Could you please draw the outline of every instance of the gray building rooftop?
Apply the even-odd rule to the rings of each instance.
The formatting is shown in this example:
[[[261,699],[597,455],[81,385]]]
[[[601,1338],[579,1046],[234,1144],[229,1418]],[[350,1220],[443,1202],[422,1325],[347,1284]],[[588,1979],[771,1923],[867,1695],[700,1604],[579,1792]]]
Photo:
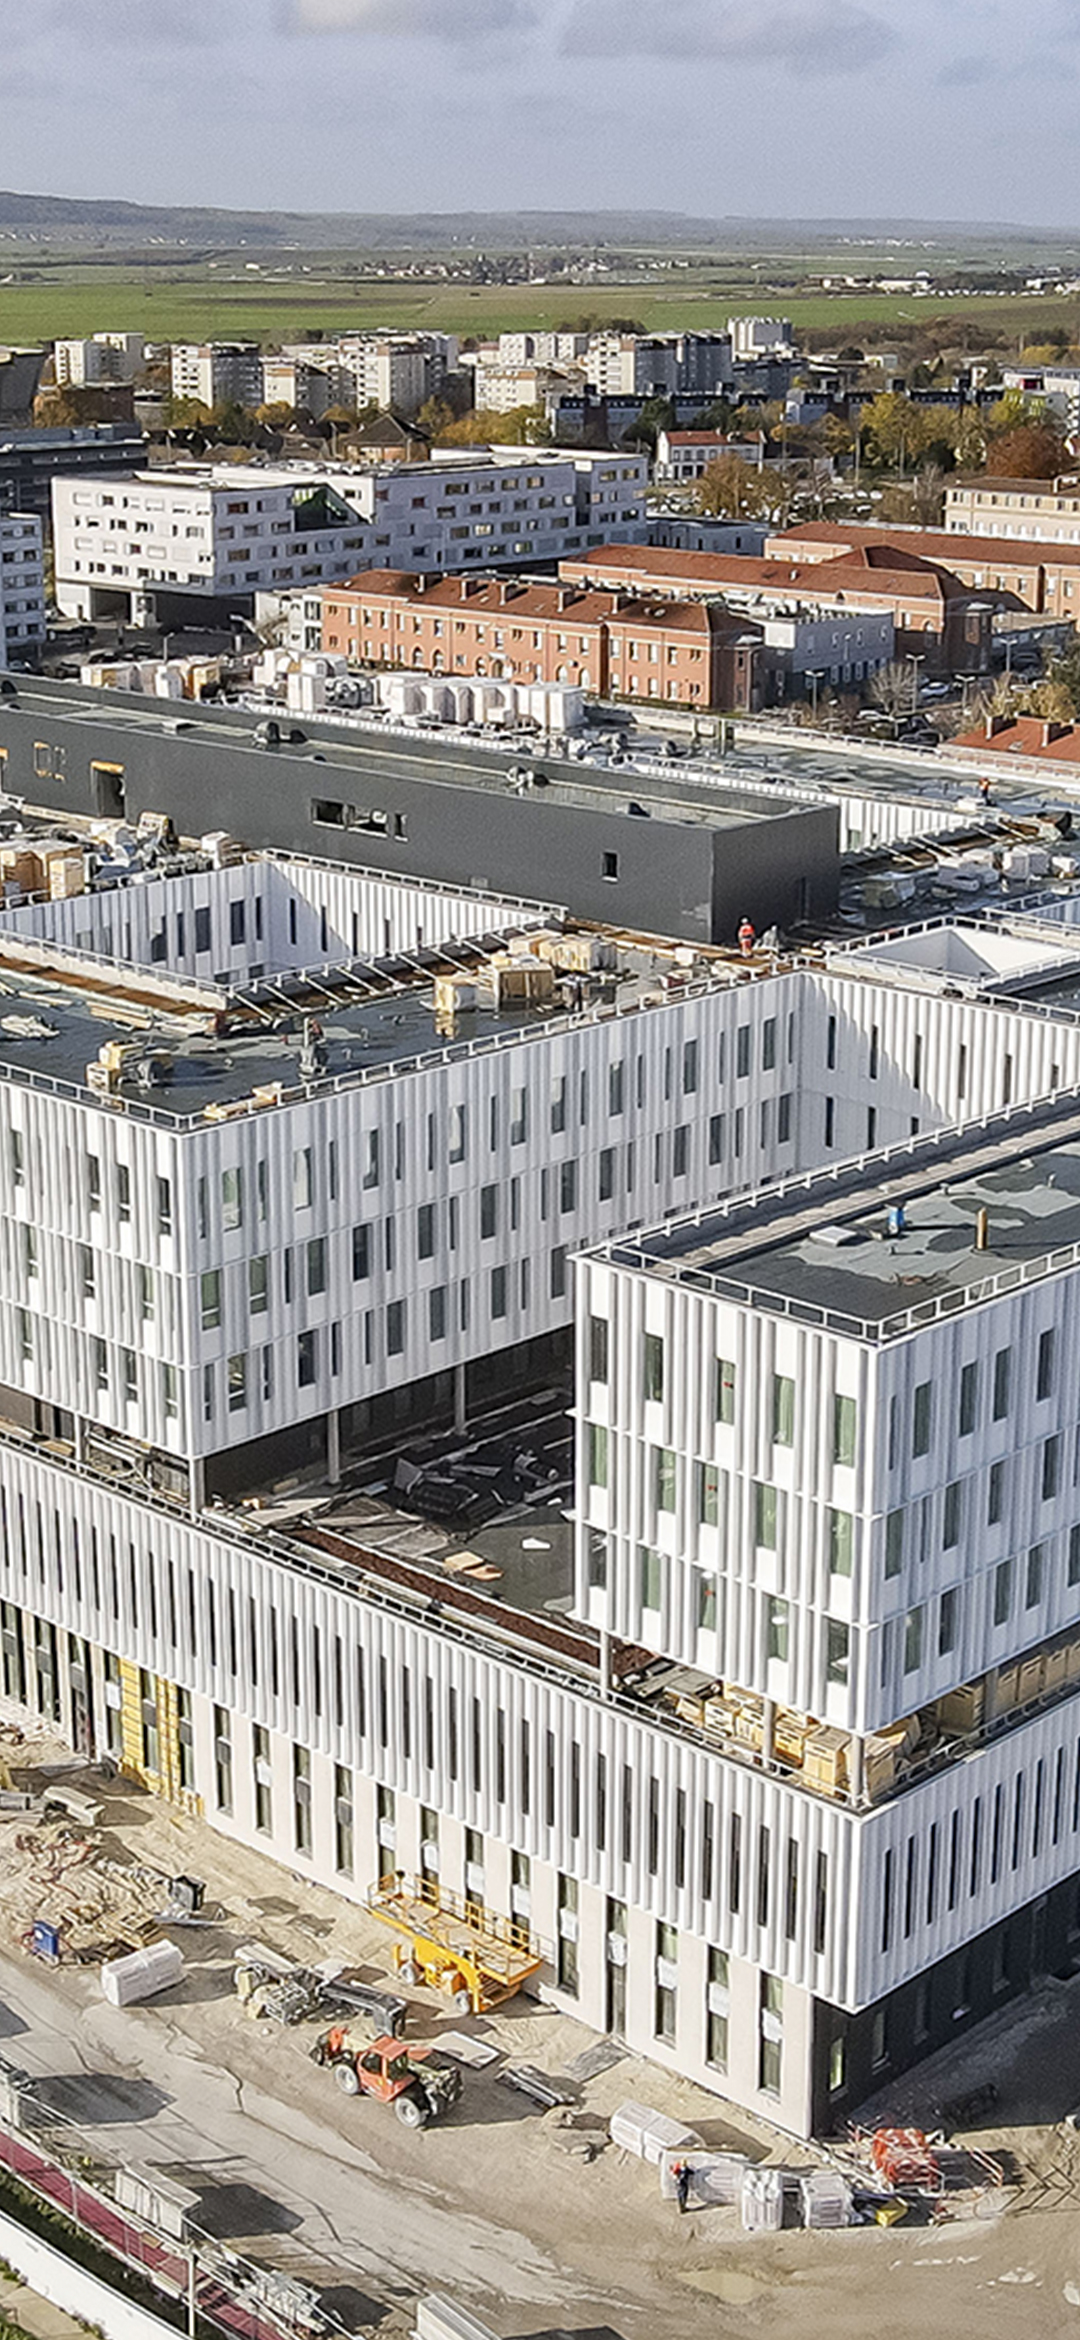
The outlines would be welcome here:
[[[1080,1264],[1080,1106],[1071,1094],[903,1144],[811,1178],[801,1178],[606,1247],[599,1256],[740,1304],[769,1310],[873,1342],[900,1337],[939,1318]]]
[[[173,1121],[216,1120],[449,1057],[507,1044],[526,1034],[659,1004],[697,988],[747,980],[742,963],[718,950],[698,955],[643,939],[536,922],[536,928],[430,946],[408,958],[356,961],[266,976],[234,986],[170,977],[0,931],[0,1079],[37,1081],[87,1095],[97,1092]]]

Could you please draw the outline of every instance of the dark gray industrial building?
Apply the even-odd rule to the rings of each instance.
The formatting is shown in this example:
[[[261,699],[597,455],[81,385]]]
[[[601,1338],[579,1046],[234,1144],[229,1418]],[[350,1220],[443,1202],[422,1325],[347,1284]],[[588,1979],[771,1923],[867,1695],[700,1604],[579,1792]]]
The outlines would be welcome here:
[[[456,737],[349,728],[325,719],[271,718],[240,709],[156,700],[12,675],[0,680],[0,792],[66,816],[138,818],[143,811],[165,812],[184,837],[226,830],[248,845],[311,853],[395,872],[562,902],[578,916],[701,942],[733,942],[741,918],[783,929],[828,915],[837,899],[839,810],[834,804],[793,804],[762,787],[715,783],[678,764],[664,775],[489,748]]]
[[[0,409],[0,507],[39,516],[47,535],[51,535],[51,488],[54,477],[88,473],[92,476],[128,474],[145,461],[145,441],[141,430],[133,423],[123,422],[71,427],[4,430]]]

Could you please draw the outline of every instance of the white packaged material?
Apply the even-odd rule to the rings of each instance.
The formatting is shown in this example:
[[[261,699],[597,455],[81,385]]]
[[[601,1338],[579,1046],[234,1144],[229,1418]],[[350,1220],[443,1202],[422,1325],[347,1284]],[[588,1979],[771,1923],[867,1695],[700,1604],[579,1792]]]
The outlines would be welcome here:
[[[850,2190],[846,2180],[838,2173],[824,2168],[803,2174],[799,2183],[804,2224],[807,2228],[834,2229],[847,2226],[850,2221]]]
[[[104,1996],[113,2006],[124,2007],[148,1999],[171,1987],[179,1980],[184,1968],[183,1954],[177,1945],[165,1938],[144,1948],[104,1963],[101,1969],[101,1983]]]
[[[748,2166],[746,2155],[727,2153],[714,2153],[692,2147],[681,2150],[665,2149],[660,2158],[660,2182],[662,2199],[675,2200],[677,2191],[675,2169],[682,2160],[690,2160],[690,2200],[711,2205],[729,2205],[740,2202],[743,2182]]]
[[[680,2123],[650,2108],[629,2100],[613,2112],[609,2125],[611,2141],[656,2166],[665,2150],[674,2150],[699,2146],[700,2140],[696,2133],[683,2127]]]
[[[747,2231],[779,2231],[783,2223],[784,2172],[778,2167],[751,2167],[744,2172],[741,2193],[742,2228]]]

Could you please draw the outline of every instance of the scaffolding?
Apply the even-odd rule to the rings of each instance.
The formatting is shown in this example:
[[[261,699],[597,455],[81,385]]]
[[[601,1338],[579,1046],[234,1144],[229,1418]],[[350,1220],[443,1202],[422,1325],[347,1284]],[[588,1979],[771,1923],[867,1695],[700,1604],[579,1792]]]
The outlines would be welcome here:
[[[453,1894],[428,1875],[408,1877],[399,1871],[382,1876],[370,1889],[366,1901],[369,1912],[400,1936],[394,1951],[394,1965],[403,1983],[426,1983],[447,1993],[459,2011],[479,2013],[505,2002],[545,1963],[547,1951],[527,1926],[488,1911],[479,1900]]]

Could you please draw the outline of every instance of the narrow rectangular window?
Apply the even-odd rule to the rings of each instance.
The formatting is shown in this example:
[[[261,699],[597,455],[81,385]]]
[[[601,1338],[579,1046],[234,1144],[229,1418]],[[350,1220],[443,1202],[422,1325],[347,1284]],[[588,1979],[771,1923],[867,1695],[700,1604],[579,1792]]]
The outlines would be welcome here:
[[[915,1458],[924,1456],[929,1452],[931,1436],[931,1416],[932,1384],[926,1383],[915,1386],[913,1412],[912,1453]]]
[[[848,1467],[854,1466],[856,1458],[857,1404],[854,1398],[838,1394],[834,1397],[833,1458],[835,1463]]]
[[[791,1447],[794,1442],[795,1403],[795,1384],[793,1379],[779,1375],[773,1375],[772,1425],[772,1442]]]

